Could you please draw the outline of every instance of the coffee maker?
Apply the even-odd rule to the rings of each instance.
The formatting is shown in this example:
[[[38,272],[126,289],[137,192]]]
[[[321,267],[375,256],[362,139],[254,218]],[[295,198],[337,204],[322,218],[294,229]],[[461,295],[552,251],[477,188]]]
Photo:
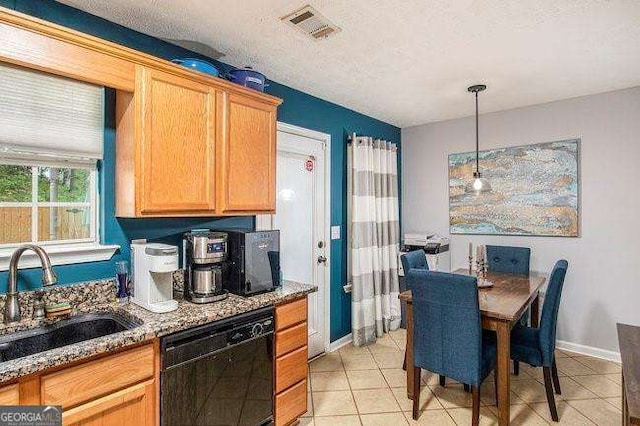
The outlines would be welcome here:
[[[164,244],[140,242],[131,244],[131,250],[133,285],[133,291],[130,298],[132,302],[150,311],[157,313],[169,312],[178,309],[178,302],[173,299],[173,274],[178,268],[178,247]]]
[[[280,283],[281,270],[280,265],[280,230],[251,231],[227,230],[229,245],[229,268],[224,277],[224,288],[228,289],[231,293],[243,296],[249,296],[274,290]]]
[[[228,268],[228,234],[223,232],[212,232],[208,230],[200,230],[184,233],[183,246],[184,284],[184,295],[185,299],[198,304],[214,302],[225,299],[228,295],[228,291],[223,288],[223,278]]]

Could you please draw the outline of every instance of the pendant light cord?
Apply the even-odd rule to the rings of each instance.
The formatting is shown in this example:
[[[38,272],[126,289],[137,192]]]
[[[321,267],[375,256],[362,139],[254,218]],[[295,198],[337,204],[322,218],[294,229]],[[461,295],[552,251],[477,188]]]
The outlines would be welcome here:
[[[476,90],[475,95],[475,105],[476,109],[475,114],[476,139],[476,173],[479,173],[479,136],[478,115],[478,93]]]

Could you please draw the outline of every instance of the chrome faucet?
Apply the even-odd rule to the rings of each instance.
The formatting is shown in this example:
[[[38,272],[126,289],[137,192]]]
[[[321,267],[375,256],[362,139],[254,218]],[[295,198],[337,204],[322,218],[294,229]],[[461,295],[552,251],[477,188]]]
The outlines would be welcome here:
[[[10,260],[8,279],[8,289],[6,299],[4,314],[4,320],[5,324],[20,321],[21,318],[19,300],[19,293],[17,287],[18,263],[21,256],[27,250],[32,250],[38,255],[43,270],[42,275],[42,282],[43,286],[51,286],[57,282],[57,278],[52,268],[50,260],[46,252],[39,246],[31,244],[25,244],[17,248],[13,253]]]

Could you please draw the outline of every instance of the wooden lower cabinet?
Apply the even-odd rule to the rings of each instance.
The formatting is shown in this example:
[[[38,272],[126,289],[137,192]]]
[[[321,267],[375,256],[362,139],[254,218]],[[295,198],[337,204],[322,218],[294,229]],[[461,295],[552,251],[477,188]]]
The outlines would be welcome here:
[[[61,405],[65,409],[106,395],[113,391],[123,389],[154,376],[154,349],[152,345],[145,345],[116,354],[84,363],[41,376],[41,398],[43,404],[52,405]]]
[[[159,424],[159,377],[160,369],[159,340],[150,343],[68,366],[49,370],[21,378],[17,382],[0,387],[0,405],[62,405],[63,425],[85,425],[116,426],[125,425],[150,426]],[[307,379],[308,375],[307,344],[308,335],[307,316],[307,296],[275,307],[276,328],[274,349],[274,416],[276,426],[286,426],[292,424],[307,411]]]
[[[132,425],[151,426],[155,424],[154,405],[155,384],[154,379],[122,390],[63,412],[63,425],[93,425],[97,426],[116,425]]]
[[[276,328],[279,336],[282,336],[281,331],[293,326],[307,321],[307,299],[306,298],[296,300],[280,305],[276,307]]]
[[[0,389],[0,405],[19,405],[19,389],[18,384],[12,384],[14,385],[9,385]]]
[[[305,297],[288,303],[276,306],[275,315],[276,324],[275,345],[275,382],[274,386],[275,398],[275,426],[285,426],[293,423],[307,411],[307,396],[308,354],[307,345],[308,337],[307,314],[307,299]]]
[[[277,372],[275,388],[277,393],[281,392],[307,378],[308,366],[307,361],[308,357],[307,345],[295,350],[295,351],[277,358],[275,367]]]
[[[89,425],[112,426],[129,425],[152,426],[159,423],[158,395],[159,375],[159,342],[154,342],[66,367],[23,378],[16,383],[0,387],[0,405],[61,405],[63,409],[62,417],[64,425]]]
[[[305,379],[288,389],[276,395],[275,402],[276,409],[275,414],[275,421],[276,425],[284,425],[291,424],[307,411],[307,380]]]
[[[306,321],[302,323],[291,327],[278,333],[278,337],[275,342],[276,346],[276,353],[285,354],[307,345],[308,340],[307,331],[307,326]]]

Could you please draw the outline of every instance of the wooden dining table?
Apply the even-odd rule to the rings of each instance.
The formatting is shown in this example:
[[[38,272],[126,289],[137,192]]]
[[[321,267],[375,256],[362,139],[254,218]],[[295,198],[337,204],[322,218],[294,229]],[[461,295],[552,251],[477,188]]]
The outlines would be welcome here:
[[[532,271],[529,276],[524,276],[501,273],[487,273],[486,279],[494,284],[490,288],[479,288],[479,302],[483,329],[494,330],[497,336],[497,362],[496,360],[498,418],[499,426],[508,425],[510,420],[510,334],[512,328],[529,306],[531,307],[531,322],[533,327],[537,327],[539,320],[539,291],[546,281],[548,275]],[[400,300],[407,303],[406,312],[406,318],[407,338],[406,342],[407,370],[407,395],[409,399],[413,399],[413,376],[412,372],[413,360],[413,312],[411,291],[407,290],[399,295]],[[469,269],[459,269],[452,272],[458,274],[469,275]]]
[[[622,379],[621,383],[622,391],[622,426],[636,425],[640,425],[640,327],[617,323],[618,340],[622,364]]]

